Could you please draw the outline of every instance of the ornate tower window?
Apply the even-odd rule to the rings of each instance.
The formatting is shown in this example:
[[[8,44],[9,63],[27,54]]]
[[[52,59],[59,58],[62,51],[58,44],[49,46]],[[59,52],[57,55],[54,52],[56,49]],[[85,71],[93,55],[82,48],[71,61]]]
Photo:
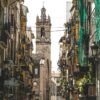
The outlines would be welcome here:
[[[41,30],[41,37],[44,37],[45,35],[45,29],[42,25]]]

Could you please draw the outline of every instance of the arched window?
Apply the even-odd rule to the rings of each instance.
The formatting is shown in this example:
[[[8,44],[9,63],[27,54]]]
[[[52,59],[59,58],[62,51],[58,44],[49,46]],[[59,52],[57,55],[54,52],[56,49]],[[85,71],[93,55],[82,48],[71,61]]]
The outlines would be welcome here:
[[[45,28],[43,27],[41,27],[41,37],[44,37],[45,35]]]

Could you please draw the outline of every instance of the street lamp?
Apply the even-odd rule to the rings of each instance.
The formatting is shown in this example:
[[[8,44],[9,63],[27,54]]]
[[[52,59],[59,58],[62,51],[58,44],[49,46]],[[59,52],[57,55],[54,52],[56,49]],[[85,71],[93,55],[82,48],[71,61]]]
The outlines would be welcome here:
[[[76,67],[79,68],[80,66],[79,62],[78,64],[77,62]]]
[[[75,72],[79,72],[80,68],[80,64],[78,63],[77,62],[76,67],[77,71]]]
[[[34,88],[35,87],[39,84],[35,81],[33,83]]]
[[[93,57],[97,56],[98,52],[98,47],[96,43],[97,42],[93,42],[91,45],[92,55]]]

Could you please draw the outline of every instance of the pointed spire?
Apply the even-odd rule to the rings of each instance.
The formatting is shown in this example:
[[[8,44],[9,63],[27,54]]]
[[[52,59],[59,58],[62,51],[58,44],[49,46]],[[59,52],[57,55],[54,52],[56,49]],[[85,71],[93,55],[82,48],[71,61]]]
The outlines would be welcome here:
[[[44,7],[44,0],[43,3],[43,8],[41,8],[41,19],[44,20],[46,19],[46,9]]]
[[[43,2],[43,9],[44,7],[44,0]]]
[[[39,22],[39,18],[38,14],[36,18],[37,22]]]
[[[48,14],[48,21],[51,22],[50,16]]]

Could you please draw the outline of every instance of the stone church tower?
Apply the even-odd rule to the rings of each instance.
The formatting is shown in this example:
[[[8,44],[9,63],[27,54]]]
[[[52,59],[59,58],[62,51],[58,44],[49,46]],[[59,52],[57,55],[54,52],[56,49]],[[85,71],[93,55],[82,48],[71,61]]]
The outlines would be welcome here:
[[[40,18],[39,16],[37,16],[36,21],[36,53],[40,59],[40,70],[39,74],[40,72],[39,83],[39,89],[40,93],[39,94],[41,99],[39,100],[49,100],[50,94],[50,87],[49,83],[50,85],[49,78],[50,80],[51,66],[51,21],[50,16],[46,16],[46,8],[45,10],[44,5],[41,10],[41,14]]]
[[[39,16],[37,16],[36,21],[36,36],[37,34],[36,41],[36,53],[41,53],[45,56],[44,57],[50,60],[51,56],[51,20],[49,15],[47,18],[46,13],[46,9],[43,7],[41,10],[41,15],[39,19]]]

